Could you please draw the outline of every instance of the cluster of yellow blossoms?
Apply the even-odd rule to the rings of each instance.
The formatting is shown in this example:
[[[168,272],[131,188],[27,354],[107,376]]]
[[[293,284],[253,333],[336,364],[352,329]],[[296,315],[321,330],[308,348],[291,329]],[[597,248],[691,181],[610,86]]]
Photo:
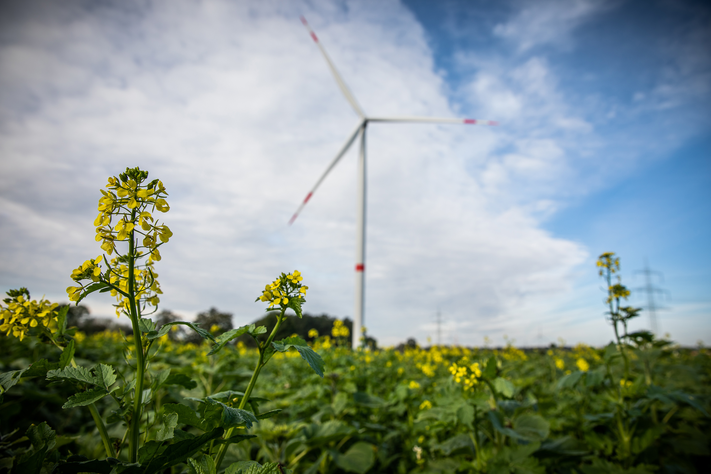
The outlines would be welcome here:
[[[101,247],[108,255],[117,254],[109,263],[100,256],[95,259],[88,260],[72,272],[71,278],[78,283],[84,280],[107,283],[110,287],[111,295],[118,299],[115,305],[117,317],[123,312],[130,313],[129,286],[130,261],[133,261],[133,294],[137,303],[142,306],[149,305],[157,306],[161,292],[153,262],[161,260],[159,247],[168,241],[173,234],[165,224],[160,224],[151,214],[155,211],[166,212],[170,209],[165,199],[167,193],[163,184],[157,179],[145,184],[148,173],[137,168],[127,169],[126,172],[108,179],[107,187],[110,191],[101,190],[102,195],[98,206],[99,214],[94,222],[96,229],[96,240],[102,242]],[[81,287],[71,286],[66,290],[71,301],[79,301],[88,284],[81,283]],[[117,241],[128,241],[129,252],[121,255],[116,246]],[[143,258],[147,258],[144,264],[139,265],[138,261]],[[103,261],[106,271],[100,265]]]
[[[262,295],[255,301],[269,302],[268,308],[278,305],[286,307],[289,302],[289,300],[306,294],[308,286],[302,285],[303,278],[298,270],[288,275],[283,273],[271,283],[266,285]]]
[[[11,290],[6,293],[10,297],[3,300],[7,307],[0,303],[0,332],[5,333],[6,336],[13,336],[23,340],[31,328],[40,327],[48,328],[55,319],[57,315],[56,309],[59,305],[56,303],[51,303],[43,298],[39,301],[31,300],[29,292],[25,287],[18,290]]]
[[[478,383],[478,379],[483,375],[479,363],[474,363],[468,366],[462,365],[454,363],[450,366],[449,370],[453,377],[455,382],[463,385],[465,390],[470,390]],[[468,376],[468,369],[471,372]]]
[[[350,333],[349,329],[345,325],[343,321],[339,320],[335,320],[331,331],[331,335],[335,338],[342,337],[349,337]]]

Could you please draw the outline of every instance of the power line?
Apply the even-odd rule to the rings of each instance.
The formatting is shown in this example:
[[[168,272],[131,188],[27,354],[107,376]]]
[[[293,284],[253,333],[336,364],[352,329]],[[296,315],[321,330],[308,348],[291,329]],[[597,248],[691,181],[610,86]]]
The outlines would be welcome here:
[[[651,330],[655,335],[658,334],[658,326],[656,312],[658,310],[667,309],[655,304],[654,294],[665,295],[669,295],[668,291],[660,288],[653,285],[652,277],[656,275],[663,282],[664,278],[662,273],[650,269],[646,257],[645,259],[644,269],[636,271],[635,274],[642,273],[645,277],[645,287],[636,288],[635,291],[640,291],[646,293],[647,297],[647,305],[645,309],[649,312]]]

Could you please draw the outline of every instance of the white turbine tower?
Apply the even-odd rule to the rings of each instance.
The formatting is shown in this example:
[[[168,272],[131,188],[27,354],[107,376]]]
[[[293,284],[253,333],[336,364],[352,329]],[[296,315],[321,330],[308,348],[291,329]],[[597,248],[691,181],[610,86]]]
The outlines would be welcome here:
[[[338,153],[308,193],[302,203],[289,221],[291,225],[328,174],[343,156],[358,137],[360,144],[358,167],[357,223],[356,232],[356,255],[355,304],[352,340],[353,350],[359,347],[364,310],[365,250],[366,189],[366,129],[369,122],[412,122],[435,123],[473,124],[490,126],[497,125],[495,121],[455,118],[407,117],[371,117],[366,115],[358,104],[330,59],[322,45],[304,17],[300,17],[302,22],[309,32],[313,40],[319,48],[325,59],[341,91],[359,117],[359,122],[350,134]]]

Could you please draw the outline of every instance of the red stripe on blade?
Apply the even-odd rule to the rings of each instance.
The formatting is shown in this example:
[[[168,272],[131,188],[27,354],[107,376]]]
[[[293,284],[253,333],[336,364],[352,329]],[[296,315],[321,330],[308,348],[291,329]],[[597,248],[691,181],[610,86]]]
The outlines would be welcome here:
[[[307,21],[304,16],[301,16],[300,18],[301,22],[305,25],[308,25]]]
[[[497,126],[500,124],[496,121],[491,121],[490,120],[489,125],[493,126]]]
[[[363,272],[364,270],[364,264],[356,264],[355,268],[357,272]]]
[[[311,32],[311,37],[312,37],[314,41],[318,43],[318,39],[315,33],[313,32]]]
[[[294,214],[291,219],[290,219],[288,224],[291,225],[292,225],[296,218],[297,218],[298,214]]]
[[[473,119],[464,119],[463,123],[466,124],[476,124],[477,122],[477,120]]]
[[[313,194],[313,192],[309,192],[304,201],[304,205],[305,204],[309,201]]]

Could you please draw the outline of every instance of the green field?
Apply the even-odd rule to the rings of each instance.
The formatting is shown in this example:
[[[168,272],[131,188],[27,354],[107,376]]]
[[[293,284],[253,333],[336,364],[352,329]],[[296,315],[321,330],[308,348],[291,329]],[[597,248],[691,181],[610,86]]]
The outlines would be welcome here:
[[[665,341],[637,341],[626,346],[631,365],[626,379],[623,361],[615,344],[599,350],[585,346],[522,351],[512,347],[497,350],[439,347],[355,352],[337,345],[339,341],[323,335],[312,345],[325,361],[324,378],[317,375],[295,350],[276,354],[262,372],[250,410],[261,420],[238,424],[237,434],[256,435],[229,447],[221,470],[240,460],[253,460],[265,465],[272,461],[296,473],[377,472],[600,472],[702,472],[711,463],[709,403],[711,366],[709,349],[679,349]],[[247,385],[259,353],[239,343],[209,357],[212,343],[193,344],[172,341],[165,334],[149,352],[146,412],[140,425],[143,446],[166,446],[203,435],[225,423],[204,401],[209,397],[230,407]],[[4,392],[0,412],[2,436],[0,469],[17,468],[24,456],[46,450],[45,470],[73,454],[75,462],[107,457],[87,407],[61,408],[71,396],[87,387],[69,381],[49,383],[45,376],[24,377],[13,387],[7,372],[25,369],[35,360],[59,361],[60,351],[35,339],[0,338]],[[75,333],[77,365],[89,368],[101,363],[114,367],[119,378],[132,379],[132,340],[115,331],[87,335]],[[114,393],[95,402],[99,412],[104,416],[109,436],[118,447],[128,430]],[[23,436],[31,425],[44,422],[57,433],[51,449],[39,447]],[[163,472],[200,471],[181,461]],[[216,449],[208,443],[191,455],[195,459]],[[125,447],[116,456],[126,461]]]

